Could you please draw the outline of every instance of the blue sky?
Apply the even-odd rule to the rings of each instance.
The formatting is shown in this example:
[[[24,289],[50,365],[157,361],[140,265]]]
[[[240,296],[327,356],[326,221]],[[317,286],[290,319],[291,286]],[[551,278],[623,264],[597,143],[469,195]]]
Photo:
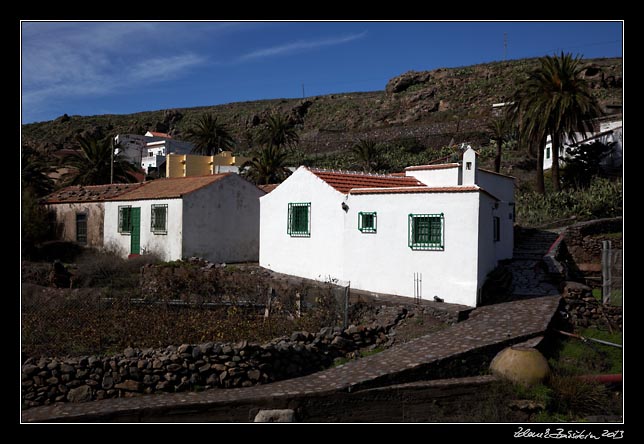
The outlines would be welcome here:
[[[563,50],[589,58],[622,56],[623,22],[353,22],[21,22],[22,123],[53,119],[65,113],[72,115],[119,114],[162,109],[210,105],[262,99],[302,97],[302,84],[306,96],[346,92],[382,90],[390,78],[410,70],[430,70],[442,67],[453,67],[504,60],[504,34],[507,34],[507,59],[544,56]]]

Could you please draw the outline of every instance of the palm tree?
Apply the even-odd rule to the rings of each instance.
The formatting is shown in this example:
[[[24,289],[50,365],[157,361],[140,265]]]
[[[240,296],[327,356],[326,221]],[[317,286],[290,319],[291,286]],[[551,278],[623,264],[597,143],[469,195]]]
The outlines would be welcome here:
[[[52,191],[54,185],[53,181],[47,174],[55,170],[51,165],[49,157],[47,153],[39,153],[29,146],[23,145],[21,153],[21,182],[23,190],[30,187],[36,196],[42,196]]]
[[[268,146],[285,147],[294,147],[299,141],[299,137],[292,124],[281,114],[273,114],[268,116],[264,125],[260,130],[257,140],[260,144]]]
[[[228,128],[225,124],[218,121],[217,117],[211,114],[207,114],[201,116],[195,125],[186,131],[186,138],[195,144],[195,148],[192,151],[193,153],[210,156],[226,150],[231,150],[234,145],[234,140]]]
[[[358,141],[352,146],[350,150],[355,157],[362,165],[364,171],[369,172],[379,167],[380,161],[380,151],[379,146],[374,140],[358,139]]]
[[[584,135],[592,130],[590,119],[598,117],[602,114],[597,100],[592,96],[588,85],[581,75],[583,69],[580,56],[573,58],[571,54],[562,52],[559,56],[547,56],[539,59],[540,66],[530,74],[528,79],[516,92],[513,105],[515,113],[520,117],[524,140],[545,142],[547,136],[551,136],[553,157],[552,174],[553,190],[560,191],[559,154],[561,145],[565,136],[574,141],[576,131]],[[539,150],[544,148],[540,145]]]
[[[286,167],[286,163],[287,153],[282,150],[278,145],[267,145],[256,152],[252,159],[246,162],[240,166],[241,174],[256,184],[260,185],[265,184],[279,183],[286,179],[291,173]]]
[[[85,137],[79,135],[76,139],[79,146],[79,150],[63,158],[63,164],[71,170],[62,177],[68,185],[96,185],[113,183],[127,183],[136,182],[136,178],[133,174],[138,170],[132,163],[112,152],[115,147],[111,136],[104,139]],[[113,162],[113,169],[110,167]]]
[[[509,129],[508,120],[502,116],[494,119],[488,123],[487,130],[490,136],[491,140],[495,141],[497,148],[496,155],[494,161],[494,169],[496,173],[500,172],[502,153],[502,148],[503,142],[508,140],[509,134]]]

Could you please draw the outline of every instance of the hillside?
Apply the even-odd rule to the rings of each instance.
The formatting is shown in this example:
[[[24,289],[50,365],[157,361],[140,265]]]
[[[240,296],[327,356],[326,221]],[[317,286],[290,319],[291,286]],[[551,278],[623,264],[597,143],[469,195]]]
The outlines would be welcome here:
[[[125,133],[143,133],[148,130],[168,132],[178,138],[204,113],[211,112],[230,127],[237,142],[237,152],[247,152],[252,148],[255,135],[265,116],[273,111],[287,113],[296,125],[300,135],[301,152],[309,156],[344,152],[357,138],[369,138],[392,143],[404,140],[428,149],[437,149],[449,144],[467,142],[479,145],[489,143],[484,131],[485,122],[491,115],[493,103],[503,102],[511,95],[515,88],[537,64],[537,59],[522,59],[455,68],[442,68],[430,71],[405,73],[390,80],[383,91],[336,94],[299,99],[267,100],[233,103],[215,106],[152,111],[124,115],[62,116],[52,121],[22,125],[23,144],[36,148],[57,150],[74,147],[74,135],[81,133],[103,136]],[[589,59],[584,74],[591,82],[594,91],[602,106],[622,105],[622,58],[606,59]]]

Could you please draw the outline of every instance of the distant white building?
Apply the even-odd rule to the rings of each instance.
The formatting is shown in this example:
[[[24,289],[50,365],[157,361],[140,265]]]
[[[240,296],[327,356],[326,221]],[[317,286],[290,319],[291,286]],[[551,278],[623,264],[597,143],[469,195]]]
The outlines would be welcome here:
[[[606,145],[615,142],[615,146],[609,154],[602,162],[603,166],[609,168],[621,168],[622,164],[623,143],[622,126],[622,117],[617,118],[609,118],[598,122],[595,126],[597,130],[586,134],[576,133],[574,141],[566,137],[563,142],[559,150],[560,160],[561,164],[565,163],[565,159],[569,157],[568,148],[584,144],[590,144],[596,142],[600,142]],[[552,168],[553,158],[551,137],[548,135],[544,149],[544,160],[543,169],[548,170]]]
[[[116,148],[115,153],[119,153],[133,163],[142,168],[148,173],[152,170],[158,170],[165,162],[165,158],[166,154],[189,154],[195,146],[192,143],[175,139],[165,133],[154,132],[148,131],[145,135],[125,134],[120,134],[114,137],[115,142],[119,144],[120,148]]]
[[[361,173],[336,172],[300,167],[286,180],[260,199],[260,265],[275,271],[321,281],[350,282],[351,288],[412,297],[419,290],[418,279],[422,279],[421,298],[432,299],[435,295],[447,302],[475,306],[480,303],[481,290],[488,273],[495,268],[499,260],[511,258],[513,249],[514,197],[514,178],[478,168],[475,151],[470,148],[464,153],[462,163],[408,167],[403,175],[373,175]]]

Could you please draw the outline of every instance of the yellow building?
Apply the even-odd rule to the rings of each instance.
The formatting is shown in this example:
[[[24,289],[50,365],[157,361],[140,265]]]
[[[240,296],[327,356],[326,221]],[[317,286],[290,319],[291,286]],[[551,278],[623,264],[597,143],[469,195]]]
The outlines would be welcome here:
[[[187,154],[166,154],[166,177],[170,178],[177,177],[181,177],[198,176],[228,172],[238,172],[238,167],[251,158],[238,156],[233,156],[231,151],[224,151],[216,155],[210,156]]]

